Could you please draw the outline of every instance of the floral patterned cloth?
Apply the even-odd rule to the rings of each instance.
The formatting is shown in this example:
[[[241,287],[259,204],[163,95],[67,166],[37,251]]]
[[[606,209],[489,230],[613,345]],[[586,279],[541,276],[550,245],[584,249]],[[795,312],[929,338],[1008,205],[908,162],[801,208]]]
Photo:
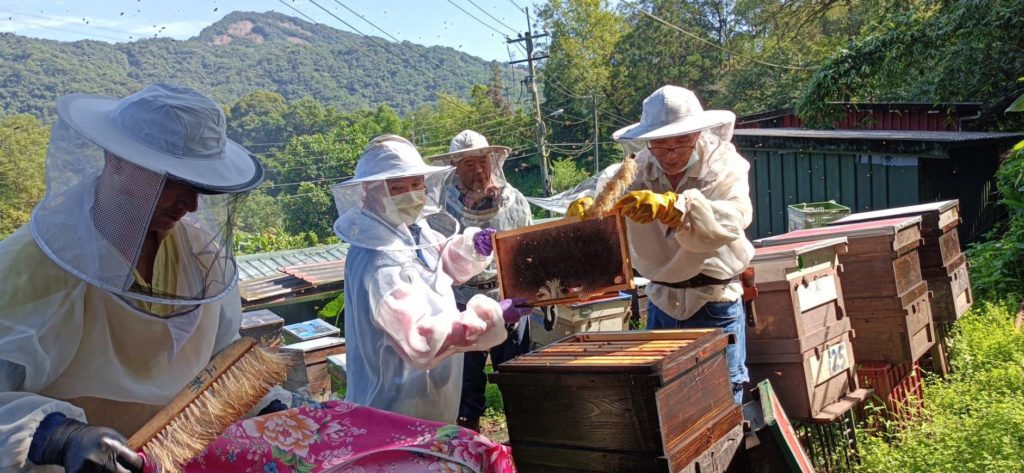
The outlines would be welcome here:
[[[237,472],[270,473],[294,471],[303,473],[326,472],[351,473],[392,472],[465,472],[498,473],[515,472],[509,448],[470,430],[436,422],[421,420],[342,401],[329,401],[318,406],[296,408],[240,421],[234,425],[185,468],[185,472],[233,471]]]

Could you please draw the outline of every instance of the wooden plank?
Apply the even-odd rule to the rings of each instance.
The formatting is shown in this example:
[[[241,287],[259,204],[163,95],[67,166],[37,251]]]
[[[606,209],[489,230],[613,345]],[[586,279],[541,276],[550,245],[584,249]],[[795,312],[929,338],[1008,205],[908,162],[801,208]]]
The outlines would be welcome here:
[[[825,189],[825,174],[824,155],[821,153],[813,153],[810,155],[811,165],[811,195],[814,202],[821,202],[827,200]]]
[[[803,203],[812,202],[811,187],[811,166],[809,154],[803,152],[799,152],[796,157],[797,179],[797,193],[798,201]]]
[[[770,198],[771,218],[771,234],[775,235],[787,232],[787,216],[784,202],[783,177],[782,160],[777,156],[769,162]]]
[[[856,211],[872,210],[871,201],[872,193],[871,188],[872,182],[871,177],[871,164],[867,155],[859,155],[856,159],[856,171],[855,175],[856,183],[856,206],[850,207]]]
[[[755,222],[757,226],[755,235],[759,236],[763,236],[771,234],[771,207],[769,197],[769,193],[770,185],[768,171],[768,162],[772,152],[764,151],[755,151],[755,174],[757,182],[757,194],[753,194],[758,202],[757,215]]]
[[[883,209],[889,207],[888,198],[888,180],[887,176],[890,166],[884,165],[889,157],[876,156],[872,156],[871,172],[872,176],[872,188],[871,209]]]
[[[511,444],[515,464],[519,471],[528,472],[534,471],[551,473],[572,472],[625,473],[658,473],[669,472],[667,460],[659,455],[628,452],[561,447],[539,444],[513,442]]]
[[[793,153],[786,153],[782,155],[783,176],[782,183],[783,200],[785,205],[795,204],[800,202],[797,198],[797,185],[796,183],[800,176],[796,168],[796,159]]]
[[[759,206],[756,174],[756,152],[748,151],[744,150],[742,155],[746,158],[748,155],[753,156],[748,159],[750,166],[750,170],[748,174],[749,195],[751,199],[752,211],[752,223],[746,230],[748,239],[755,239],[759,234],[757,230],[759,210]]]
[[[848,154],[842,154],[840,157],[839,167],[840,171],[840,198],[839,202],[843,205],[855,210],[857,209],[856,190],[857,192],[856,182],[856,155]]]
[[[837,202],[842,201],[840,176],[841,178],[840,159],[838,154],[828,152],[825,156],[825,200],[833,200]]]

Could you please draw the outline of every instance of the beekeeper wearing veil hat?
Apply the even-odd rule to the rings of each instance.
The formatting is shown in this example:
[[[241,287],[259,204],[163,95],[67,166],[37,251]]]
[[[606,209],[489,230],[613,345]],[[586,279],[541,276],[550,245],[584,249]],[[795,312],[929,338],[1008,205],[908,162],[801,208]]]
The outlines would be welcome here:
[[[347,345],[347,401],[424,419],[454,423],[459,405],[464,352],[485,350],[506,340],[505,320],[517,320],[530,310],[507,300],[500,302],[480,294],[469,299],[464,310],[458,310],[452,288],[453,283],[463,283],[487,268],[491,261],[493,229],[470,227],[461,230],[453,217],[445,212],[443,186],[453,169],[448,166],[427,166],[413,144],[393,134],[373,139],[358,160],[354,178],[331,187],[340,214],[333,227],[339,237],[351,245],[345,262],[345,325]]]
[[[637,174],[629,190],[616,204],[616,209],[629,218],[627,228],[633,265],[642,276],[651,280],[646,291],[650,300],[647,329],[719,327],[736,336],[735,343],[728,345],[727,354],[735,399],[740,402],[743,384],[749,380],[745,363],[745,320],[739,276],[746,268],[753,254],[753,247],[743,232],[753,219],[748,182],[749,165],[730,142],[735,121],[734,113],[721,110],[704,110],[694,93],[682,87],[668,85],[657,90],[643,101],[641,122],[616,131],[612,137],[629,148],[639,150],[636,154]],[[580,216],[594,199],[584,196],[569,205],[568,214]]]
[[[487,227],[503,231],[531,225],[532,221],[528,200],[505,179],[502,167],[511,149],[507,147],[491,145],[483,135],[473,130],[464,130],[452,138],[448,153],[425,158],[428,162],[452,165],[455,169],[445,186],[445,209],[463,226]],[[508,340],[488,351],[472,351],[465,354],[458,425],[479,431],[479,421],[484,412],[486,383],[485,365],[489,354],[494,367],[529,350],[528,323],[524,320],[517,325],[507,324]],[[484,271],[454,288],[456,302],[463,307],[474,295],[483,294],[492,297],[498,297],[497,270],[492,263]]]
[[[137,468],[139,458],[124,447],[124,435],[130,435],[168,403],[222,348],[238,336],[241,314],[235,262],[231,249],[232,215],[245,192],[261,183],[264,169],[244,148],[226,138],[224,115],[218,105],[193,89],[169,84],[154,84],[124,99],[77,93],[59,98],[46,160],[47,193],[27,224],[0,243],[0,437],[0,469],[52,471],[90,471],[124,471]]]

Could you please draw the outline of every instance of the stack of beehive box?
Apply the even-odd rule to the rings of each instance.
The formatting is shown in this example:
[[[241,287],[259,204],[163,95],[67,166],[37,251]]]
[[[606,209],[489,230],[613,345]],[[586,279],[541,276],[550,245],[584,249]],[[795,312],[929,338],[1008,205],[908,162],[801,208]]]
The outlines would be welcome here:
[[[935,338],[928,283],[923,279],[918,248],[922,245],[921,217],[900,217],[888,219],[798,231],[757,241],[758,246],[769,246],[839,237],[848,238],[848,251],[838,257],[843,267],[842,284],[846,313],[856,334],[853,345],[856,358],[862,363],[905,364],[917,362],[934,344]],[[887,399],[888,393],[878,392],[883,399]]]
[[[752,383],[770,380],[788,414],[795,418],[825,422],[832,421],[866,396],[866,391],[858,391],[850,318],[846,316],[840,273],[839,256],[847,251],[847,238],[841,237],[757,248],[751,264],[755,271],[759,294],[754,302],[757,324],[747,329],[747,363]]]
[[[918,216],[922,217],[922,233],[925,244],[919,249],[922,274],[932,294],[931,307],[939,342],[932,350],[932,365],[934,370],[945,375],[948,371],[948,347],[945,336],[952,324],[969,309],[973,301],[966,259],[961,247],[957,228],[960,224],[958,200],[946,201],[854,214],[832,224],[838,225],[887,219],[897,217]]]
[[[733,401],[725,351],[730,339],[719,329],[639,332],[614,332],[578,334],[501,365],[501,372],[492,374],[490,379],[498,385],[502,393],[513,455],[519,471],[582,471],[615,472],[684,471],[707,450],[742,425],[741,407]]]

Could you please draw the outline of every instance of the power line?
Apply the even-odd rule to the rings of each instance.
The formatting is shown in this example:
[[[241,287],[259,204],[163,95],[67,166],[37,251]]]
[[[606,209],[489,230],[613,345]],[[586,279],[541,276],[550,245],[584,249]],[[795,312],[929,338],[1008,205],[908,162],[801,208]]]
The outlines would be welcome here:
[[[307,0],[310,2],[357,33],[361,35],[388,53],[394,56],[409,66],[424,73],[433,79],[435,83],[439,83],[437,77],[431,72],[412,63],[406,58],[396,53],[390,49],[379,43],[372,37],[364,33],[319,4],[314,0]]]
[[[489,24],[481,20],[457,4],[452,0],[446,0],[451,4],[467,15],[486,27],[490,29],[503,37],[507,38],[508,35],[498,30]]]
[[[509,0],[515,7],[521,11],[525,10],[524,9],[524,7],[520,6],[518,3],[513,0]]]
[[[509,26],[505,23],[495,17],[485,10],[472,0],[466,0],[471,4],[482,12],[490,18],[514,33],[518,33],[516,29]]]
[[[383,34],[397,43],[400,44],[403,42],[362,15],[338,0],[332,0],[336,3],[361,19]],[[410,45],[409,49],[422,58],[431,63],[435,66],[443,70],[444,66],[416,49],[414,45]]]
[[[626,5],[655,20],[665,25],[712,47],[734,56],[763,65],[779,68],[793,70],[814,70],[819,69],[816,67],[795,66],[781,65],[767,62],[735,52],[705,39],[680,27],[660,18],[629,1],[625,0],[621,0],[621,3]]]
[[[334,29],[325,25],[327,28],[328,33],[334,34],[334,36],[340,39],[344,39],[346,43],[348,43],[368,56],[376,57],[376,55],[369,52],[354,42],[350,42],[350,38],[344,38],[341,34],[334,31]],[[279,2],[283,4],[311,22],[315,25],[321,25],[320,23],[284,0],[279,0]]]
[[[40,29],[65,32],[68,33],[72,33],[115,42],[128,42],[123,38],[118,38],[101,34],[89,32],[84,32],[76,30],[36,23],[25,20],[20,20],[19,23],[30,25],[31,29]]]

